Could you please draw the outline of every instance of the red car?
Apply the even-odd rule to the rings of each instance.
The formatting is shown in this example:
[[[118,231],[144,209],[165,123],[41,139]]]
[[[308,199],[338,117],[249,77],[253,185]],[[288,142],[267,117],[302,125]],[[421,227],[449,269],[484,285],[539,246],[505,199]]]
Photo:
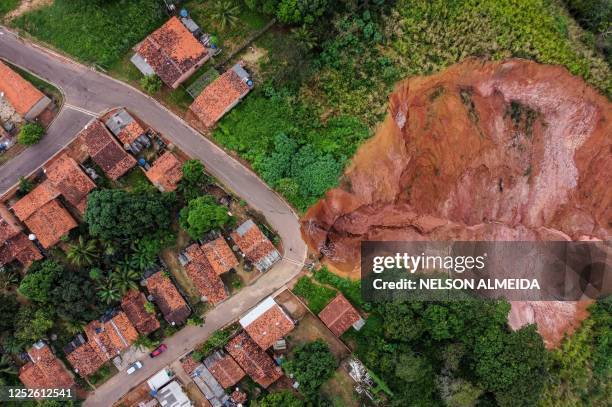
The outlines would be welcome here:
[[[167,349],[167,346],[164,344],[160,344],[159,346],[150,353],[150,357],[153,358],[158,356],[162,353]]]

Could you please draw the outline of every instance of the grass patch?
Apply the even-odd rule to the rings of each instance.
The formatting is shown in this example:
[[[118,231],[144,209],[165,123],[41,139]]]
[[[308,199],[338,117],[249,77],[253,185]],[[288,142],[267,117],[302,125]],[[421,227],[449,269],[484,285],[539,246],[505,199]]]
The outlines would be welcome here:
[[[117,373],[119,372],[113,364],[109,362],[103,366],[90,376],[88,378],[89,382],[97,386],[101,385]]]
[[[327,284],[336,288],[354,305],[360,308],[364,308],[365,303],[361,294],[361,282],[358,280],[352,280],[340,277],[330,272],[326,267],[322,267],[321,269],[314,271],[314,278],[320,283]]]
[[[302,276],[294,288],[293,292],[306,300],[308,306],[312,312],[316,314],[320,313],[323,309],[336,295],[336,291],[328,287],[314,283],[308,276]]]
[[[9,12],[13,10],[19,5],[20,1],[21,0],[4,0],[0,1],[0,17],[2,17],[9,13]]]
[[[106,69],[113,65],[139,41],[152,31],[161,25],[166,18],[162,9],[163,2],[156,0],[126,0],[104,1],[78,0],[54,0],[52,4],[29,12],[12,21],[13,25],[85,62],[96,64]]]

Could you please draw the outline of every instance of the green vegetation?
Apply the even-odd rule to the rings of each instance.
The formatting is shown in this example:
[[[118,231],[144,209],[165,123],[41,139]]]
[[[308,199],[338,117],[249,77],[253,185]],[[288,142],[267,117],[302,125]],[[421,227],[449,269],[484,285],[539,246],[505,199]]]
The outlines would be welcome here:
[[[365,303],[361,295],[361,285],[360,280],[353,280],[340,277],[335,274],[330,272],[326,267],[322,267],[321,269],[314,271],[314,276],[317,281],[322,284],[326,284],[332,286],[337,289],[353,304],[366,310],[369,310],[369,304]]]
[[[26,146],[31,146],[36,144],[40,142],[45,133],[44,127],[37,123],[25,123],[22,127],[19,132],[17,138],[18,142]]]
[[[337,363],[326,342],[319,339],[318,340],[301,345],[295,349],[291,358],[283,367],[290,374],[300,383],[299,390],[308,400],[317,400],[320,386],[332,376],[337,367]]]
[[[220,29],[224,29],[229,26],[232,27],[236,25],[238,21],[238,15],[241,9],[231,0],[217,0],[214,2],[213,11],[211,16],[218,24]]]
[[[287,390],[283,390],[278,392],[270,393],[258,400],[254,401],[250,404],[253,407],[304,407],[306,404],[300,399],[294,395],[291,391]]]
[[[178,190],[187,202],[189,202],[204,194],[204,190],[211,182],[210,177],[205,173],[205,169],[202,163],[198,160],[191,159],[185,162],[182,167],[182,177],[178,186]]]
[[[608,63],[612,65],[612,37],[611,33],[612,27],[612,3],[608,0],[563,0],[566,6],[579,23],[584,28],[592,33],[594,38],[587,38],[587,40],[593,42],[594,46],[599,49],[606,55]]]
[[[307,302],[308,307],[313,313],[317,314],[322,311],[325,306],[336,296],[336,291],[326,286],[314,283],[308,276],[301,276],[293,290],[294,293],[299,296],[304,298]]]
[[[2,17],[8,13],[13,10],[19,5],[20,1],[21,0],[2,0],[0,3],[0,17]]]
[[[227,327],[216,331],[202,344],[197,348],[197,352],[196,356],[205,357],[213,351],[220,348],[224,347],[228,342],[231,337],[237,329],[235,325],[231,325]]]
[[[94,0],[54,0],[51,4],[27,13],[14,20],[13,24],[40,39],[86,62],[97,64],[107,69],[117,61],[139,41],[162,24],[165,19],[161,2],[154,0],[118,0],[110,1]]]
[[[184,208],[180,211],[180,226],[194,239],[201,239],[205,234],[214,229],[219,229],[232,224],[234,219],[228,213],[228,209],[221,205],[217,204],[213,196],[202,196],[189,201],[188,206]]]
[[[148,75],[142,77],[140,81],[141,86],[146,92],[150,94],[154,94],[160,91],[162,87],[162,82],[160,78],[156,75]]]

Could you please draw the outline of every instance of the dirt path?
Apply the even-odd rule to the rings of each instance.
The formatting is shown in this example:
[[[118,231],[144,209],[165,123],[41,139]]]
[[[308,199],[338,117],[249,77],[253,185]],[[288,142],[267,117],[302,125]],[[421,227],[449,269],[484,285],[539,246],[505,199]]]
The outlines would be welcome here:
[[[38,8],[52,4],[54,0],[22,0],[19,6],[15,9],[6,15],[7,22],[8,21],[12,20],[28,12]]]

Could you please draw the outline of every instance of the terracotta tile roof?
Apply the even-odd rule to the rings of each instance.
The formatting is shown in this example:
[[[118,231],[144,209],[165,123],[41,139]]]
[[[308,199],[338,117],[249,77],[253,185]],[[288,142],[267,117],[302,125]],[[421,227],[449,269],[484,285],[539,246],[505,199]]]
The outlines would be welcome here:
[[[115,180],[122,176],[130,169],[136,165],[136,160],[122,148],[119,144],[113,137],[107,128],[99,120],[92,120],[81,132],[79,136],[82,140],[89,154],[93,160],[105,173],[110,178]]]
[[[206,300],[212,304],[215,305],[228,298],[228,295],[223,282],[217,273],[213,269],[200,246],[196,243],[187,248],[185,252],[190,260],[185,266],[185,270],[198,290],[201,296],[206,297]]]
[[[28,352],[30,359],[19,371],[19,377],[23,384],[28,388],[67,388],[74,387],[75,383],[74,379],[60,359],[56,357],[48,346],[41,341],[33,346]]]
[[[84,329],[90,345],[103,360],[109,360],[118,355],[124,350],[128,348],[138,337],[138,333],[123,311],[118,311],[112,318],[103,321],[99,320],[91,321]]]
[[[106,361],[102,358],[91,345],[90,342],[86,342],[86,343],[78,347],[66,356],[67,359],[80,376],[85,377],[90,375],[97,371]]]
[[[0,60],[0,92],[2,92],[4,97],[20,116],[25,116],[45,95]]]
[[[143,293],[137,290],[129,290],[124,296],[121,303],[121,307],[130,321],[139,332],[146,335],[160,328],[159,322],[154,314],[147,312],[145,306],[147,300]]]
[[[239,390],[234,390],[231,395],[230,398],[236,403],[241,404],[245,404],[247,400],[247,394]]]
[[[264,388],[268,387],[282,376],[282,371],[275,363],[271,357],[267,354],[248,336],[246,332],[242,332],[229,341],[225,348],[228,352],[252,379]]]
[[[78,224],[66,209],[55,199],[50,201],[41,207],[24,221],[31,232],[35,234],[40,243],[44,248],[48,248],[58,243],[62,236],[66,235],[70,230],[78,226]]]
[[[324,323],[335,335],[339,337],[355,323],[359,321],[361,317],[359,313],[340,292],[319,314],[319,317]]]
[[[272,346],[276,341],[282,338],[294,329],[295,325],[282,309],[272,298],[268,298],[261,303],[240,319],[240,323],[248,334],[261,348],[265,350]]]
[[[122,129],[117,136],[120,142],[124,145],[130,145],[139,137],[145,133],[144,129],[140,125],[136,120],[134,120]]]
[[[83,214],[86,206],[87,195],[97,186],[80,167],[76,161],[64,153],[46,168],[46,176],[53,187],[71,204]]]
[[[186,73],[210,57],[209,53],[206,49],[187,29],[177,17],[172,17],[162,26],[151,34],[136,46],[135,50],[151,67],[164,83],[171,87],[176,87],[178,80]]]
[[[185,357],[180,361],[184,371],[190,376],[201,363],[200,361],[197,361],[192,358],[191,354]]]
[[[42,182],[29,193],[14,204],[11,208],[17,217],[22,221],[24,221],[40,208],[55,198],[59,196],[59,192],[54,188],[50,182]]]
[[[245,375],[244,371],[230,355],[225,354],[219,359],[207,366],[210,372],[223,388],[227,388],[233,386],[241,380]]]
[[[171,323],[182,324],[190,314],[190,309],[187,304],[170,279],[165,276],[163,272],[158,272],[146,279],[147,289],[162,312],[166,320]]]
[[[10,223],[6,220],[0,216],[0,245],[2,245],[10,239],[14,237],[20,233],[20,231],[14,224]]]
[[[145,173],[148,179],[157,187],[163,191],[173,191],[177,188],[178,184],[182,177],[182,164],[172,152],[166,152],[155,161],[149,170]]]
[[[223,237],[220,237],[201,246],[203,252],[214,271],[218,274],[222,274],[229,271],[240,263]]]
[[[247,259],[253,263],[258,270],[263,271],[267,270],[274,262],[280,259],[280,255],[274,246],[266,236],[261,231],[257,225],[251,220],[247,220],[232,233],[231,237],[238,246]]]
[[[4,242],[4,244],[0,245],[0,265],[4,265],[16,260],[20,262],[25,268],[29,267],[33,261],[42,259],[43,256],[33,242],[24,234],[20,232],[18,234]]]
[[[233,69],[229,69],[221,75],[204,89],[200,95],[196,98],[190,107],[190,109],[206,127],[211,127],[250,91],[249,87]]]

